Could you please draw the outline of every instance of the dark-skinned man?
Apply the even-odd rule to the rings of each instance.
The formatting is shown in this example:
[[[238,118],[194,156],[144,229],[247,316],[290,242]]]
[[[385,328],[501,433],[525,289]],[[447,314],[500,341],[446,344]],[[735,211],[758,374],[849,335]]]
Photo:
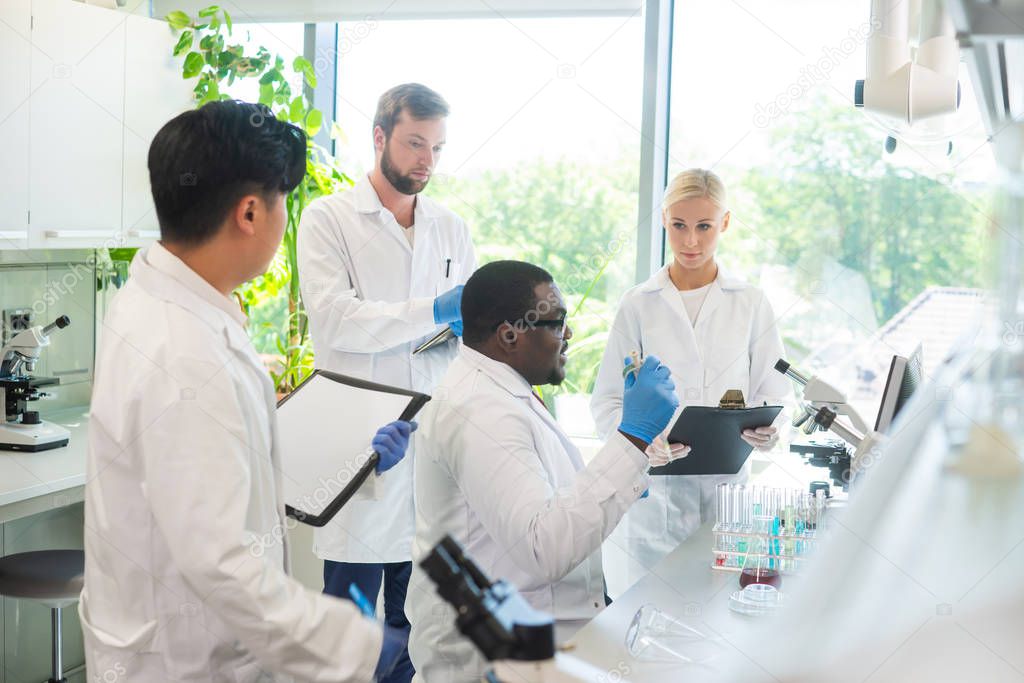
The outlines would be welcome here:
[[[538,267],[518,261],[497,261],[479,268],[466,283],[462,300],[464,344],[424,412],[417,440],[415,564],[446,534],[457,540],[488,575],[509,580],[534,607],[554,615],[557,639],[562,642],[605,607],[600,546],[629,507],[647,489],[647,446],[667,425],[678,403],[669,369],[650,356],[637,371],[626,374],[621,426],[587,465],[532,387],[563,382],[572,331],[566,321],[566,304],[550,274]],[[423,572],[415,565],[406,606],[412,625],[409,649],[419,680],[434,683],[480,680],[488,665],[456,628],[454,612],[438,596]]]

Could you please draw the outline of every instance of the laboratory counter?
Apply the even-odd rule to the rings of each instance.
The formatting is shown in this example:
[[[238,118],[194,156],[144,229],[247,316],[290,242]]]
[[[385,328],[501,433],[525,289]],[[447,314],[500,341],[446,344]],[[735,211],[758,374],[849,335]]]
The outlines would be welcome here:
[[[745,657],[740,649],[744,636],[761,617],[751,617],[732,612],[728,605],[730,595],[738,589],[739,573],[711,569],[714,521],[709,521],[665,558],[575,635],[570,642],[571,654],[608,673],[609,681],[626,680],[633,682],[679,680],[685,675],[686,682],[721,681],[727,664],[730,676],[739,672],[746,683],[772,682],[776,680],[754,662]],[[718,640],[712,650],[719,652],[701,664],[672,664],[642,661],[631,656],[625,646],[625,636],[636,611],[645,604],[652,604],[664,612]],[[798,578],[785,576],[783,590]]]
[[[71,432],[68,446],[37,452],[0,451],[0,523],[6,522],[48,510],[65,507],[83,501],[86,476],[86,463],[88,420],[88,407],[78,407],[44,415],[46,420],[63,426]]]

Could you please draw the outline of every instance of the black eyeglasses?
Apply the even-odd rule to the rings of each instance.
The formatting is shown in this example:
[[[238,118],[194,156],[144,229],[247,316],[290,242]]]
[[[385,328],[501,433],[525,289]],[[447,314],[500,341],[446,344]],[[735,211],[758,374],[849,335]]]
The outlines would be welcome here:
[[[532,325],[538,327],[547,327],[556,337],[560,338],[564,337],[565,330],[567,325],[567,319],[565,315],[559,318],[550,320],[546,319],[540,319],[533,322]]]
[[[556,338],[563,339],[567,326],[567,317],[563,315],[559,318],[555,319],[539,319],[527,322],[523,321],[513,326],[516,329],[527,329],[537,327],[542,327],[547,328]],[[505,322],[494,325],[492,329],[497,330]]]

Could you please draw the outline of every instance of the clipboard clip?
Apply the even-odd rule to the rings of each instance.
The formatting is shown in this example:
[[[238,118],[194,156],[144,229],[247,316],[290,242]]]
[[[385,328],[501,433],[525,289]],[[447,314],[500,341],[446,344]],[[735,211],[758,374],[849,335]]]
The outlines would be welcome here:
[[[736,389],[732,389],[726,391],[720,400],[718,408],[723,409],[742,409],[746,408],[746,404],[744,396],[741,390]]]
[[[442,331],[437,334],[414,349],[412,353],[414,356],[443,344],[456,336],[450,327],[445,327]]]

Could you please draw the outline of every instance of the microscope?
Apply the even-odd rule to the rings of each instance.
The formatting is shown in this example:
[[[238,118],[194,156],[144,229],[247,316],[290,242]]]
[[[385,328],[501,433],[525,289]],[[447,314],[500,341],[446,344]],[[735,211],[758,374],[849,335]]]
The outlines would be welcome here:
[[[873,451],[884,442],[886,436],[869,428],[866,422],[848,402],[845,394],[817,376],[809,377],[794,368],[783,359],[779,359],[774,367],[779,372],[787,376],[802,387],[804,400],[801,413],[793,420],[793,426],[799,428],[808,436],[818,430],[831,431],[855,449],[851,456],[844,443],[831,440],[807,444],[792,444],[791,451],[803,454],[811,465],[828,467],[834,482],[846,490],[859,471],[863,457]],[[848,418],[852,424],[852,428],[836,420],[840,415]]]
[[[66,328],[70,323],[69,316],[63,315],[47,326],[35,326],[17,333],[0,351],[0,402],[3,408],[4,421],[0,425],[0,450],[7,450],[35,452],[61,447],[68,444],[70,433],[63,427],[41,420],[38,411],[28,410],[28,403],[47,396],[40,388],[59,384],[59,378],[34,377],[29,374],[33,371],[43,349],[49,345],[49,335],[53,330]]]
[[[596,683],[607,680],[609,674],[569,655],[556,651],[554,621],[551,616],[536,610],[525,601],[516,588],[502,580],[493,583],[474,562],[465,556],[460,545],[447,534],[419,564],[436,586],[440,597],[454,607],[457,613],[456,623],[461,633],[469,639],[493,666],[484,679],[488,683]],[[621,683],[629,683],[622,679],[616,679]]]

